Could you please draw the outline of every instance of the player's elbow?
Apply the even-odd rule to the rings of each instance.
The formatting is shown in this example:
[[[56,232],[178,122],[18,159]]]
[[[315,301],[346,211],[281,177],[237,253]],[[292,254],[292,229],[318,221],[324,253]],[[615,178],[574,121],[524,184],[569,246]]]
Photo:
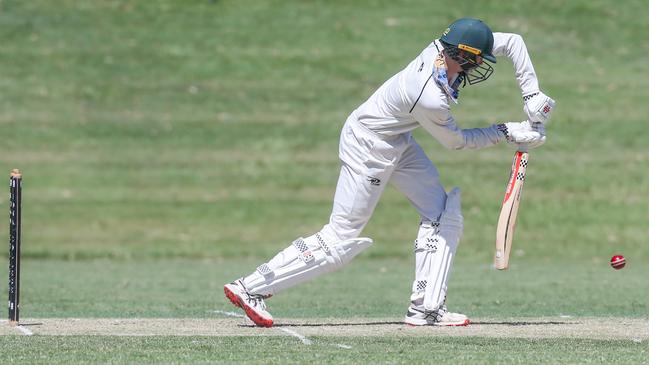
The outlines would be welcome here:
[[[511,46],[518,45],[525,45],[523,38],[521,35],[513,33],[510,38],[509,41],[509,42]]]

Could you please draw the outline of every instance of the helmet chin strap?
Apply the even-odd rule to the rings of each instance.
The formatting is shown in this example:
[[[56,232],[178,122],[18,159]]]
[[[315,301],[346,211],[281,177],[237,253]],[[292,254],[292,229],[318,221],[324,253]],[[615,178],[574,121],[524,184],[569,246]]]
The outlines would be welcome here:
[[[466,72],[462,71],[457,76],[454,80],[452,84],[451,83],[452,88],[456,89],[456,90],[460,88],[460,86],[465,88],[466,84],[467,78]]]

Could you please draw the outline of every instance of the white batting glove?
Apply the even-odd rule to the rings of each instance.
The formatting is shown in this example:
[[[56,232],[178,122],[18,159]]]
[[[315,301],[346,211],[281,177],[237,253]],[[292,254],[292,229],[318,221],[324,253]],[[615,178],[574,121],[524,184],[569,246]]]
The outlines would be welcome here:
[[[531,127],[533,130],[538,132],[542,137],[546,137],[545,125],[543,123],[537,122],[533,122],[535,123],[531,123]]]
[[[547,123],[554,108],[556,104],[555,100],[544,94],[544,93],[540,91],[535,93],[523,96],[524,102],[524,111],[528,117],[528,120],[532,123]]]
[[[531,123],[528,121],[521,122],[511,122],[495,125],[505,136],[508,142],[514,144],[525,144],[530,148],[535,148],[540,146],[545,143],[546,140],[544,124],[540,123]]]
[[[538,132],[541,137],[535,142],[529,144],[528,147],[531,148],[535,148],[539,147],[545,143],[546,141],[546,134],[545,127],[544,123],[536,122],[535,122],[531,124],[531,126],[534,131]]]

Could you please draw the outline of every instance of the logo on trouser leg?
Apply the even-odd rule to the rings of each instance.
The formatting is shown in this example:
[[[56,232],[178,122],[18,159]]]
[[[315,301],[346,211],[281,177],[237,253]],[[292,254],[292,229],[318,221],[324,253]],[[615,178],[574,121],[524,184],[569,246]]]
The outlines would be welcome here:
[[[416,281],[416,290],[419,291],[424,291],[426,288],[427,282],[426,280]]]
[[[367,180],[369,181],[371,185],[378,186],[380,186],[381,181],[380,179],[375,177],[369,176]]]

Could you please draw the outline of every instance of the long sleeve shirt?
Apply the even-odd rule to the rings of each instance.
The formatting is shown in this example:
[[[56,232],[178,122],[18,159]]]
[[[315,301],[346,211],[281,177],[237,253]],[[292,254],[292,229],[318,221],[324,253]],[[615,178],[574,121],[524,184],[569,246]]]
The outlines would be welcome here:
[[[401,71],[389,79],[380,87],[360,106],[354,112],[360,123],[377,134],[390,136],[409,132],[421,126],[444,146],[449,149],[484,148],[501,142],[506,136],[495,127],[462,129],[456,123],[450,111],[448,96],[439,86],[433,77],[434,62],[443,48],[439,40],[435,40]],[[508,57],[514,65],[515,75],[524,96],[539,90],[538,81],[524,42],[520,35],[509,33],[494,33],[493,55]]]

